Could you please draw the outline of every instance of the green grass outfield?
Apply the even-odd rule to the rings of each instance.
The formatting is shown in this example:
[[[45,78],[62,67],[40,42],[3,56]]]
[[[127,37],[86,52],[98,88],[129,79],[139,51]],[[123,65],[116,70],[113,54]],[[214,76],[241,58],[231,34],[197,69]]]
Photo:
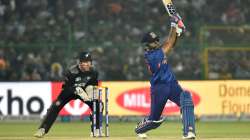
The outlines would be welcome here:
[[[64,123],[56,122],[49,133],[41,140],[91,140],[95,139],[112,140],[134,140],[138,139],[134,133],[134,128],[136,123],[129,122],[115,123],[110,124],[110,138],[90,138],[89,123],[76,122]],[[250,140],[250,122],[199,122],[196,124],[197,130],[197,139],[200,140]],[[0,121],[0,140],[35,140],[39,139],[32,136],[39,124],[40,123],[9,123]],[[176,140],[181,139],[181,123],[177,122],[166,122],[157,129],[150,132],[148,140]]]

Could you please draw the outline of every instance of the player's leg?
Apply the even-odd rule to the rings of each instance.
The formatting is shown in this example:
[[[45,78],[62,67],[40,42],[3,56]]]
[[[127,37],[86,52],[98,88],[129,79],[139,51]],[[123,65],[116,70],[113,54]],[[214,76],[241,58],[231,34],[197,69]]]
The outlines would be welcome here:
[[[180,107],[181,106],[180,101],[180,96],[183,91],[183,90],[180,85],[176,82],[173,82],[170,87],[170,91],[169,100],[170,100],[176,104],[176,105]]]
[[[191,95],[189,92],[185,91],[183,91],[180,96],[181,111],[182,115],[183,130],[183,138],[186,139],[194,139],[195,137],[195,121],[194,110],[194,106]]]
[[[38,131],[33,135],[36,137],[43,137],[50,129],[56,119],[56,118],[58,115],[58,114],[65,104],[69,102],[70,100],[74,98],[74,94],[70,93],[72,92],[68,90],[63,90],[58,97],[51,105],[47,111],[47,113],[43,119],[43,120],[40,126],[39,127]]]
[[[98,132],[100,132],[99,135],[102,136],[103,134],[102,133],[102,129],[103,115],[104,106],[103,102],[99,100],[98,103],[97,110],[96,108],[97,112],[97,120],[99,120],[97,123],[97,129],[101,130]]]
[[[179,106],[181,107],[182,120],[183,126],[183,138],[186,139],[194,139],[195,137],[195,120],[194,111],[194,107],[191,95],[189,92],[185,91],[184,92],[178,83],[175,83],[171,85],[171,93],[169,97],[169,99],[175,103]]]
[[[97,131],[101,130],[102,132],[102,128],[103,114],[103,102],[97,101],[96,104],[96,123],[95,125],[97,126],[95,126],[97,130]],[[94,127],[93,116],[93,101],[86,101],[88,102],[84,102],[90,107],[91,111],[90,117],[91,125],[91,135],[93,136]],[[97,132],[97,135],[100,136],[103,134],[101,133]]]
[[[164,120],[161,116],[163,110],[168,99],[169,93],[170,88],[167,85],[163,84],[165,85],[161,84],[163,85],[158,85],[152,88],[151,89],[151,107],[150,114],[148,118],[146,118],[139,123],[138,124],[135,130],[136,133],[139,134],[144,133],[152,129],[159,127]]]
[[[93,136],[93,102],[91,101],[85,101],[84,103],[88,105],[91,111],[89,117],[91,126],[90,124],[90,133],[91,131],[90,136]]]

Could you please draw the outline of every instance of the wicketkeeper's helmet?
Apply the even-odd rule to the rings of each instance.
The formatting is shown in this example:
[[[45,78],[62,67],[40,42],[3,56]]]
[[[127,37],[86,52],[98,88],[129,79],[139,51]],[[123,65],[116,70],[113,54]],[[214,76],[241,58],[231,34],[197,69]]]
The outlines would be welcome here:
[[[88,52],[81,52],[79,55],[79,59],[80,63],[82,61],[92,61],[92,58],[90,53]]]

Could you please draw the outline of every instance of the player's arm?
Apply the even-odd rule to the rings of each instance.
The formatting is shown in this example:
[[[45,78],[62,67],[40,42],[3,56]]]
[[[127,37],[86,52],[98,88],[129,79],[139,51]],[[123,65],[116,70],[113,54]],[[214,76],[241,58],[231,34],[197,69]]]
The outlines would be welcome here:
[[[90,81],[86,84],[85,88],[84,88],[86,92],[88,95],[89,97],[90,95],[91,99],[93,98],[93,94],[95,94],[95,97],[97,97],[98,91],[97,92],[98,87],[97,89],[98,85],[98,72],[96,71],[92,71],[92,75]]]
[[[97,89],[98,83],[98,75],[97,71],[92,71],[91,77],[87,82],[86,80],[86,85],[83,87],[76,87],[76,94],[80,96],[82,100],[87,101],[91,101],[93,98],[93,96],[98,97],[98,87]],[[94,94],[96,95],[93,95]]]
[[[69,88],[73,88],[74,87],[74,83],[75,79],[74,81],[75,77],[75,74],[78,73],[78,70],[76,65],[74,65],[72,66],[66,70],[63,74],[64,78],[63,85],[63,89],[65,87]]]
[[[185,27],[180,16],[178,15],[180,14],[174,14],[176,15],[172,15],[170,18],[171,23],[171,27],[168,38],[164,41],[162,48],[164,53],[167,54],[168,54],[173,47],[174,47],[178,37],[184,32],[185,28]]]
[[[69,88],[72,84],[72,76],[70,75],[72,75],[70,71],[71,70],[66,70],[63,74],[64,78],[62,88],[64,88],[68,87]]]
[[[170,51],[174,46],[177,40],[177,36],[176,29],[175,27],[171,27],[168,38],[165,40],[163,44],[162,49],[164,53],[164,54],[168,54]]]

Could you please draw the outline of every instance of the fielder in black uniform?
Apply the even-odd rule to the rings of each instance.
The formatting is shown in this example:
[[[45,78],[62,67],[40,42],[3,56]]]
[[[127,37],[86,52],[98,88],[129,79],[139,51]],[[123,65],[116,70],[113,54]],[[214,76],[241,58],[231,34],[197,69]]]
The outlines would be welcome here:
[[[67,104],[70,100],[74,99],[79,99],[86,103],[93,111],[93,104],[92,100],[93,94],[97,94],[95,96],[96,98],[98,93],[95,88],[98,84],[98,75],[97,71],[94,70],[92,66],[92,59],[90,53],[86,52],[82,52],[79,56],[79,62],[78,64],[71,67],[65,74],[65,80],[61,92],[57,98],[52,104],[48,110],[46,115],[43,120],[38,130],[34,135],[36,137],[40,138],[44,136],[49,130],[55,121],[58,114],[65,104]],[[98,117],[103,115],[99,115],[100,110],[102,114],[102,110],[103,109],[99,110],[99,104],[98,102],[96,107],[97,113],[97,119],[99,119]],[[97,120],[96,128],[99,129],[100,127]],[[91,125],[91,129],[93,133],[93,128]],[[90,117],[92,121],[92,117],[90,116]]]

